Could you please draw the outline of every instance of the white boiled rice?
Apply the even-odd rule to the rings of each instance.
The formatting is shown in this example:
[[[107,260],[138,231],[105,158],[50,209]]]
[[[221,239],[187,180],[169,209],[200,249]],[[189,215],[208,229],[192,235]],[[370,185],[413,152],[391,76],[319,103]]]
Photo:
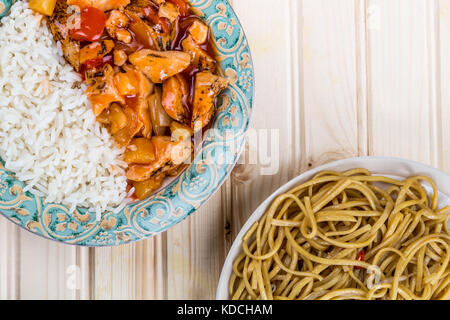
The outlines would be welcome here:
[[[41,196],[45,196],[47,202],[63,203],[73,210],[78,206],[88,208],[98,214],[124,204],[127,196],[127,183],[124,171],[126,164],[119,160],[123,150],[116,149],[108,132],[96,122],[79,76],[64,59],[51,34],[41,16],[32,12],[28,7],[27,2],[19,1],[14,4],[8,17],[2,19],[0,23],[0,156],[5,162],[5,167],[15,173],[18,179],[27,184],[26,190]]]

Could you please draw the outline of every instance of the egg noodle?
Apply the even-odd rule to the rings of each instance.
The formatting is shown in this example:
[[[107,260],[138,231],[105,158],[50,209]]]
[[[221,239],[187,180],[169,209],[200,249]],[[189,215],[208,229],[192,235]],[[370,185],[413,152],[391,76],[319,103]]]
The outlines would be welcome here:
[[[355,169],[342,173],[327,171],[319,173],[312,179],[277,197],[260,221],[255,223],[243,237],[242,254],[234,261],[232,274],[229,284],[229,294],[232,299],[319,300],[341,300],[345,299],[364,300],[438,299],[445,300],[450,299],[450,236],[447,224],[450,206],[438,209],[438,192],[435,184],[430,178],[422,176],[412,177],[402,181],[382,176],[376,176],[364,169]],[[429,197],[421,182],[427,182],[434,190]]]

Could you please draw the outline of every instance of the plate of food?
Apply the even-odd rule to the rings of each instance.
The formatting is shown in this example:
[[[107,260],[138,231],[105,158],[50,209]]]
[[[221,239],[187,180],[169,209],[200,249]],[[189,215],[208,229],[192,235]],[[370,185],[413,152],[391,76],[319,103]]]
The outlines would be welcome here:
[[[217,292],[217,299],[256,300],[406,300],[415,299],[428,300],[435,299],[448,300],[450,296],[450,235],[449,230],[450,196],[450,176],[434,168],[408,160],[379,157],[369,157],[337,161],[306,172],[283,186],[265,201],[251,216],[238,235],[224,264]]]
[[[0,211],[2,215],[35,234],[65,243],[88,246],[112,246],[148,238],[175,225],[197,210],[222,184],[238,159],[251,116],[254,85],[253,68],[248,44],[238,19],[226,0],[30,0],[14,1],[2,0],[0,29]]]

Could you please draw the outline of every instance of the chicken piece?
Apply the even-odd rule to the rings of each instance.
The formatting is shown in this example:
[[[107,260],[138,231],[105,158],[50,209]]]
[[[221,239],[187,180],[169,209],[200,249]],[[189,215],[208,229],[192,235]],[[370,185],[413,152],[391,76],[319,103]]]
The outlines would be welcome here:
[[[173,24],[177,19],[180,14],[180,12],[177,6],[172,3],[168,2],[165,2],[160,5],[158,13],[159,17],[168,19],[171,24]]]
[[[119,10],[112,10],[110,13],[105,26],[108,33],[111,37],[115,38],[116,33],[119,29],[123,29],[127,27],[130,21],[130,20],[124,13]]]
[[[162,185],[163,181],[165,177],[165,174],[159,174],[147,180],[140,182],[133,182],[132,184],[135,189],[135,193],[136,197],[140,200],[143,200],[150,196],[153,192],[159,189]]]
[[[165,18],[169,20],[169,22],[173,22],[177,17],[171,21],[168,17],[160,15],[159,12],[159,8],[163,7],[163,11],[161,13],[164,15],[168,15],[173,16],[174,12],[179,12],[178,7],[169,2],[163,0],[159,1],[151,0],[131,0],[131,3],[126,8],[127,11],[135,14],[141,18],[141,19],[146,20],[154,24],[158,23],[154,19],[158,20],[158,17]],[[166,4],[169,3],[169,5]]]
[[[141,129],[141,134],[145,137],[149,139],[152,137],[153,128],[150,116],[149,107],[148,97],[152,94],[154,90],[154,86],[147,78],[142,72],[137,71],[140,87],[139,99],[137,107],[137,112],[139,118],[143,124],[142,131]]]
[[[80,63],[83,64],[87,61],[99,58],[102,58],[113,50],[114,46],[114,41],[110,40],[104,40],[100,41],[91,43],[80,49]]]
[[[186,39],[182,41],[182,47],[184,51],[190,54],[193,67],[201,71],[206,71],[206,70],[214,72],[216,70],[217,62],[194,41],[192,35],[189,35]]]
[[[144,74],[144,73],[137,69],[132,67],[133,66],[127,66],[123,68],[127,71],[127,68],[133,68],[136,74],[138,80],[139,86],[139,97],[147,99],[154,91],[155,86]]]
[[[135,95],[133,107],[137,114],[139,119],[142,123],[142,127],[141,134],[147,138],[151,138],[153,129],[150,117],[148,101],[148,97],[153,93],[154,89],[154,84],[150,82],[146,76],[141,72],[132,66],[126,64],[123,68],[128,75],[135,80],[135,84],[137,91],[132,95]]]
[[[124,13],[118,10],[112,10],[106,22],[106,28],[107,32],[111,37],[120,41],[127,44],[131,43],[132,39],[131,33],[124,28],[128,27],[130,20]]]
[[[67,2],[64,0],[58,0],[54,9],[53,14],[48,20],[48,25],[51,32],[55,41],[59,42],[65,58],[73,67],[78,72],[80,68],[80,42],[75,40],[71,39],[69,35],[69,30],[68,26],[70,25],[69,20],[73,14],[68,8]]]
[[[100,115],[105,109],[107,109],[112,102],[120,102],[123,106],[125,103],[125,99],[119,92],[115,85],[114,80],[114,71],[112,67],[107,63],[100,71],[93,70],[87,73],[87,81],[90,85],[87,89],[86,93],[92,105],[93,111],[96,117]]]
[[[173,49],[172,44],[174,44],[179,35],[180,25],[179,19],[176,19],[172,25],[171,31],[169,36],[169,40],[168,40],[171,45],[167,50]]]
[[[134,53],[129,56],[129,61],[146,75],[154,83],[161,83],[166,79],[183,71],[190,65],[191,59],[190,55],[188,53],[177,51],[167,51],[161,52],[148,49],[143,49]]]
[[[134,164],[130,165],[127,174],[127,178],[132,181],[142,182],[149,179],[158,174],[165,173],[173,170],[184,163],[185,161],[189,159],[192,152],[192,143],[189,141],[171,141],[171,137],[160,136],[152,137],[152,141],[155,152],[155,161],[147,165],[140,165]]]
[[[126,62],[128,58],[127,54],[122,50],[114,50],[113,55],[114,60],[114,64],[118,66],[123,66]]]
[[[227,80],[210,72],[201,72],[196,75],[194,93],[192,127],[196,133],[209,123],[214,114],[215,108],[215,99],[220,93],[220,92],[226,88],[228,84]]]
[[[125,107],[123,110],[127,117],[127,125],[122,129],[113,135],[114,140],[117,142],[119,146],[125,147],[129,145],[132,140],[136,135],[141,130],[143,125],[138,116],[135,110],[129,107]]]
[[[182,75],[178,74],[167,79],[163,82],[162,95],[162,104],[168,115],[173,119],[184,124],[189,124],[190,120],[189,118],[189,114],[185,107],[185,104],[188,98],[189,92],[189,87],[186,81]]]
[[[87,7],[94,7],[105,12],[113,9],[117,9],[122,8],[126,6],[130,3],[130,0],[67,0],[67,4],[77,6],[81,8],[79,9],[83,9]]]
[[[206,24],[199,20],[197,20],[193,22],[193,23],[189,28],[188,30],[190,35],[191,35],[193,40],[198,44],[203,44],[207,42],[209,34],[209,28]]]
[[[115,35],[117,40],[127,44],[130,44],[132,40],[132,37],[130,32],[124,29],[119,29],[121,30],[117,30],[116,35]]]
[[[141,95],[147,98],[153,91],[154,87],[152,83],[138,70],[133,66],[128,64],[124,64],[120,72],[115,75],[116,79],[119,79],[121,74],[123,77],[124,83],[119,83],[117,80],[116,85],[119,89],[119,91],[123,91],[118,87],[123,87],[124,92],[123,94],[127,96],[136,96]]]
[[[141,135],[146,138],[151,138],[152,136],[152,131],[153,129],[152,124],[150,118],[148,100],[144,98],[138,97],[140,98],[136,98],[137,102],[135,106],[135,110],[142,125],[140,132]]]

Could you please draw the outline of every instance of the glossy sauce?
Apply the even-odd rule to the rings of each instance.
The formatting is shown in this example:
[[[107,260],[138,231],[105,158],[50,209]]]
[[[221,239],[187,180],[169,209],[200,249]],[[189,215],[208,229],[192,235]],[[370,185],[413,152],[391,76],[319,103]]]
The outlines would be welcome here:
[[[140,34],[136,32],[138,22],[133,19],[133,17],[127,14],[130,19],[130,26],[126,30],[130,32],[132,40],[129,44],[124,43],[110,37],[105,30],[100,40],[114,40],[115,44],[115,49],[125,51],[127,55],[143,49],[155,49],[151,36]],[[188,28],[196,21],[202,21],[198,16],[192,14],[185,16],[179,16],[174,40],[171,45],[171,50],[183,51],[182,43],[188,36]],[[188,85],[189,89],[189,96],[184,102],[184,106],[190,119],[192,117],[195,83],[196,74],[201,71],[196,68],[191,66],[181,73]],[[207,54],[217,61],[211,42],[210,29],[206,43],[200,46]],[[95,66],[96,67],[101,67],[106,63],[114,65],[111,53],[104,57],[104,62]],[[89,68],[85,65],[80,66],[80,72],[84,80],[84,73]],[[129,101],[132,105],[136,105],[133,99],[126,98],[127,105]],[[90,43],[88,42],[81,43],[81,47]],[[145,7],[143,11],[145,12]]]
[[[126,30],[130,32],[132,40],[129,44],[111,38],[106,31],[102,35],[101,40],[114,40],[116,50],[123,50],[128,55],[143,49],[150,49],[155,50],[155,46],[150,35],[146,36],[141,33],[137,33],[135,27],[139,22],[133,21],[132,17],[127,15],[130,19],[130,27]],[[171,50],[183,51],[182,45],[182,41],[188,37],[188,28],[196,21],[203,21],[198,17],[191,13],[186,16],[179,16],[178,21],[177,28],[174,39],[171,44]],[[200,70],[191,66],[180,74],[186,81],[188,85],[189,94],[187,98],[184,102],[184,106],[191,120],[192,116],[195,86],[195,79]],[[209,29],[206,43],[200,46],[208,55],[217,61],[211,41],[211,35]],[[136,110],[138,100],[138,96],[125,96],[126,107]],[[106,62],[114,66],[112,52],[103,58],[102,64],[95,65],[94,68],[102,67]],[[84,80],[85,72],[88,68],[86,65],[81,65],[80,71]],[[127,191],[129,192],[132,187],[132,181],[128,181]],[[134,192],[130,197],[134,200],[139,200]],[[202,131],[203,133],[211,127],[211,122]],[[83,46],[89,43],[82,43]],[[157,33],[158,29],[154,28]]]
[[[174,39],[171,46],[171,50],[183,51],[182,45],[182,41],[188,37],[188,28],[196,21],[202,21],[200,18],[194,15],[189,15],[184,17],[178,17],[178,27]],[[188,85],[189,96],[184,102],[185,109],[190,119],[192,116],[194,95],[195,83],[195,78],[197,73],[201,71],[196,68],[191,66],[181,73]],[[130,33],[132,37],[132,40],[130,44],[126,44],[116,40],[116,49],[124,50],[128,55],[142,49],[154,49],[154,46],[150,46],[149,41],[144,40],[131,30],[127,29]],[[205,52],[217,61],[211,42],[210,32],[209,34],[206,43],[200,46]]]
[[[139,100],[138,96],[134,95],[130,95],[132,96],[127,96],[125,97],[126,105],[136,111]]]

